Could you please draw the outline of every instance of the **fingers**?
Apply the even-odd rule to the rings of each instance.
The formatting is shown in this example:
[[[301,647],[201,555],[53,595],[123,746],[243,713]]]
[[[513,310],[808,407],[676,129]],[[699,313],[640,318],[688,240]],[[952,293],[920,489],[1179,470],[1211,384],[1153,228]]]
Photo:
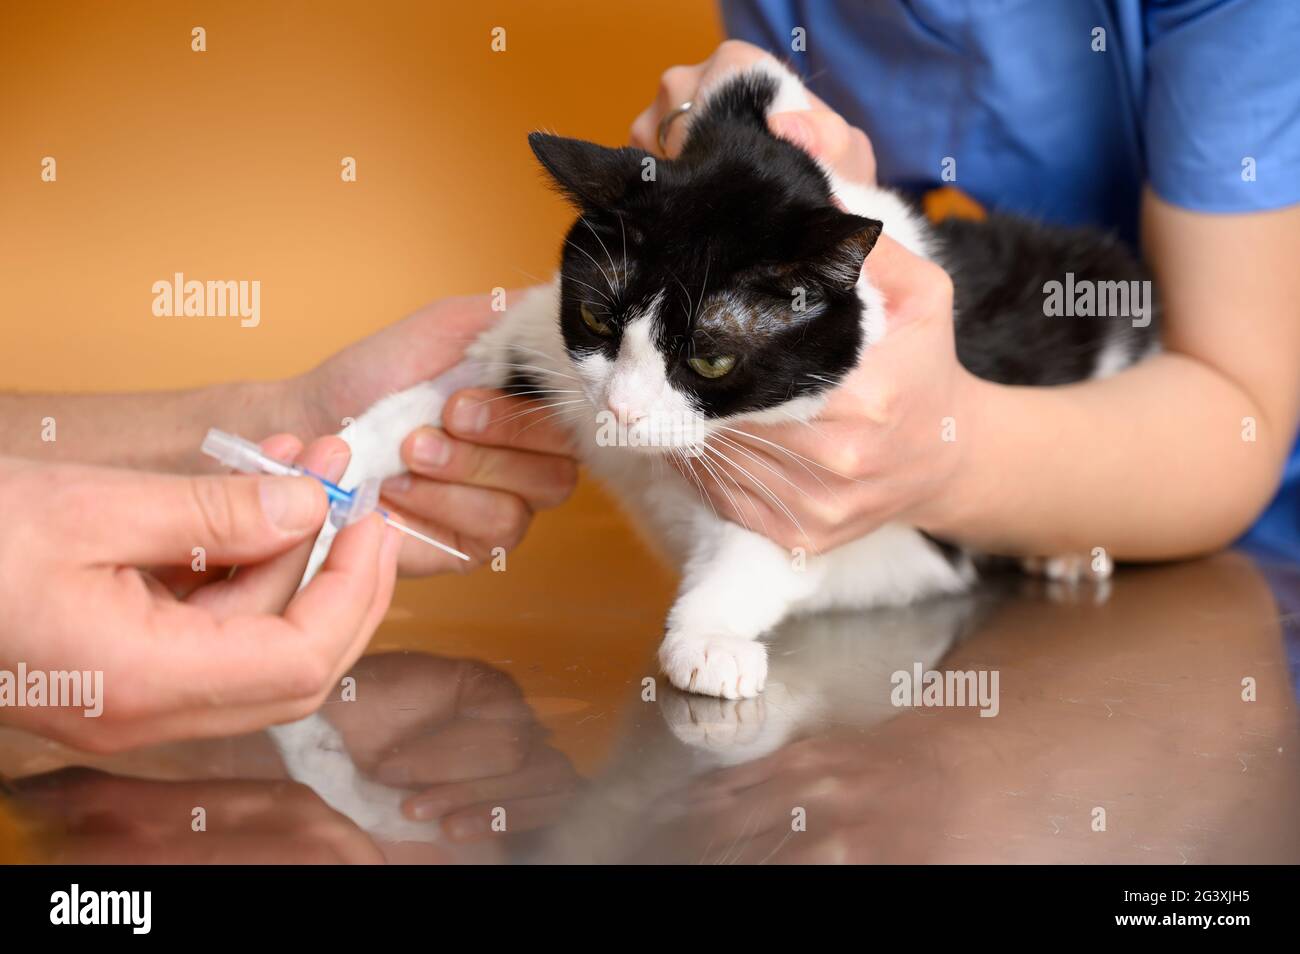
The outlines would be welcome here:
[[[520,544],[532,518],[532,511],[522,499],[514,494],[460,484],[450,484],[418,477],[398,477],[385,484],[384,499],[403,521],[419,531],[466,552],[478,563],[484,562],[496,546],[509,550]],[[427,572],[468,568],[464,562],[418,541],[410,540],[411,549],[403,554],[403,572],[414,572],[408,565],[408,557],[428,567]]]
[[[390,527],[382,526],[383,533],[378,559],[377,583],[368,609],[351,643],[336,661],[330,685],[337,685],[341,678],[364,652],[371,638],[382,622],[391,603],[396,583],[397,563],[404,536]]]
[[[241,615],[281,612],[299,585],[315,542],[315,537],[309,537],[297,545],[265,562],[240,566],[230,578],[199,588],[189,598],[192,603],[206,608],[219,620]],[[332,481],[336,481],[342,477],[350,458],[349,446],[338,437],[326,437],[312,443],[296,460],[299,465]]]
[[[573,454],[573,436],[563,425],[563,421],[587,399],[579,392],[559,393],[543,402],[503,396],[502,392],[483,389],[469,389],[454,394],[444,409],[443,426],[452,436],[479,444],[511,448],[539,453],[569,456]]]
[[[519,834],[540,829],[554,823],[570,804],[573,796],[569,791],[553,795],[501,800],[501,805],[480,805],[449,813],[441,818],[440,827],[445,836],[455,842],[473,842],[492,833],[493,811],[499,807],[508,826],[504,831],[509,834]]]
[[[80,718],[67,734],[47,733],[77,747],[107,753],[184,738],[210,738],[258,731],[270,725],[300,719],[318,708],[361,652],[378,624],[392,592],[396,546],[378,560],[387,581],[362,608],[359,626],[350,619],[321,619],[310,631],[298,628],[275,616],[237,617],[217,623],[207,611],[186,603],[167,602],[154,607],[151,615],[136,622],[128,621],[105,635],[122,651],[142,657],[117,684],[92,732],[83,732]],[[166,671],[170,678],[161,686],[148,674]]]
[[[501,776],[483,777],[439,785],[407,799],[402,806],[403,814],[418,822],[441,817],[443,830],[454,839],[467,839],[488,833],[494,807],[501,806],[507,809],[507,831],[520,831],[532,826],[524,820],[534,814],[530,811],[514,811],[534,802],[544,803],[548,809],[556,808],[551,799],[565,800],[578,785],[579,779],[568,759],[554,749],[543,747],[534,750],[518,770]]]
[[[282,717],[291,719],[314,709],[332,685],[335,677],[355,660],[379,622],[392,594],[398,535],[373,514],[341,531],[335,538],[328,557],[316,577],[291,599],[282,618],[273,615],[239,616],[216,622],[216,635],[205,635],[202,620],[212,629],[211,615],[187,604],[158,607],[156,630],[186,633],[187,639],[173,640],[165,647],[179,657],[168,661],[181,680],[188,677],[208,700],[215,695],[226,705],[287,704]]]
[[[419,519],[393,505],[391,501],[385,501],[391,515],[401,523],[420,533],[468,555],[470,560],[466,561],[415,538],[402,534],[398,542],[398,573],[404,577],[422,577],[447,573],[468,573],[487,562],[491,554],[491,547],[478,540],[473,541],[444,526]],[[520,501],[519,508],[525,509]]]
[[[59,516],[77,523],[69,538],[79,540],[90,560],[134,566],[190,564],[196,547],[201,547],[209,563],[221,565],[256,562],[283,552],[318,531],[326,515],[326,497],[318,483],[310,478],[227,476],[186,477],[79,467],[72,472],[85,476],[60,487],[57,501]]]
[[[152,587],[155,583],[178,599],[184,599],[200,587],[227,578],[231,568],[214,565],[208,566],[205,552],[201,561],[196,553],[188,566],[180,565],[151,567],[145,577],[145,582]],[[286,462],[293,462],[303,450],[302,442],[295,436],[290,434],[278,434],[259,442],[261,449],[272,458]]]
[[[913,253],[888,236],[882,233],[866,260],[865,269],[874,284],[880,289],[888,303],[886,311],[887,331],[929,317],[952,321],[953,285],[951,278],[942,267]]]
[[[66,832],[58,849],[61,858],[80,862],[147,861],[183,863],[322,861],[333,863],[376,863],[384,860],[372,840],[347,819],[330,809],[309,787],[273,781],[160,781],[119,777],[87,769],[66,769],[22,781],[20,795],[43,815],[56,817]],[[187,827],[178,828],[169,821],[176,811],[200,804],[222,819],[221,832],[213,844],[196,844]]]
[[[659,123],[670,111],[686,102],[696,100],[702,87],[716,82],[726,75],[746,67],[759,60],[772,58],[767,52],[751,44],[736,40],[727,40],[722,43],[706,61],[690,66],[673,66],[662,75],[655,101],[635,119],[630,130],[630,141],[641,148],[659,155],[676,156],[684,143],[689,122],[689,114],[681,117],[671,123],[666,133],[665,148],[661,149],[658,140]]]
[[[117,661],[115,687],[93,732],[66,731],[70,743],[94,751],[110,751],[183,737],[206,737],[258,730],[272,723],[290,721],[314,711],[361,652],[379,624],[392,595],[400,537],[374,514],[339,533],[320,574],[290,601],[283,617],[263,611],[267,603],[282,603],[299,579],[305,554],[297,555],[279,578],[257,581],[243,594],[253,605],[235,598],[233,586],[225,603],[179,602],[145,583],[139,574],[101,567],[87,567],[78,612],[96,620],[104,643]],[[152,675],[161,671],[169,675],[161,684]]]
[[[319,574],[291,601],[283,617],[302,632],[319,639],[326,645],[340,650],[351,642],[369,616],[380,584],[381,558],[386,538],[395,532],[385,526],[378,514],[372,514],[337,534]],[[330,652],[326,658],[336,659],[342,652]]]
[[[436,732],[403,742],[396,751],[376,766],[375,773],[379,780],[392,786],[427,788],[434,785],[505,775],[520,768],[539,731],[537,727],[513,721],[498,721],[467,717],[440,727]]]
[[[522,539],[534,511],[557,506],[569,497],[577,484],[577,465],[571,458],[573,435],[552,415],[564,412],[495,391],[473,389],[455,393],[444,409],[445,430],[429,427],[414,431],[403,443],[400,454],[410,473],[388,480],[383,486],[383,497],[407,524],[470,554],[480,563],[497,547],[511,549]],[[401,558],[402,572],[413,576],[472,567],[415,541],[405,541]]]
[[[675,66],[666,71],[662,76],[654,102],[635,119],[630,130],[630,142],[649,152],[670,157],[678,155],[685,140],[689,116],[683,116],[671,123],[665,138],[666,149],[661,149],[658,139],[659,122],[670,111],[690,100],[698,90],[707,62],[690,66]]]
[[[277,460],[288,462],[294,461],[303,451],[303,442],[293,434],[283,433],[270,436],[258,444],[264,453]]]
[[[462,484],[514,494],[526,502],[531,509],[536,510],[557,506],[569,497],[577,483],[577,466],[573,460],[553,454],[519,450],[507,447],[453,440],[436,428],[423,428],[409,436],[402,446],[402,456],[412,474],[450,483]],[[385,484],[385,493],[407,489],[400,478]],[[484,440],[510,439],[508,435],[485,432]],[[437,515],[430,513],[429,517],[437,522]]]
[[[774,134],[789,141],[832,168],[841,176],[855,182],[874,184],[876,180],[876,166],[874,152],[869,139],[861,130],[851,126],[838,114],[827,108],[771,114],[768,121],[769,127]]]

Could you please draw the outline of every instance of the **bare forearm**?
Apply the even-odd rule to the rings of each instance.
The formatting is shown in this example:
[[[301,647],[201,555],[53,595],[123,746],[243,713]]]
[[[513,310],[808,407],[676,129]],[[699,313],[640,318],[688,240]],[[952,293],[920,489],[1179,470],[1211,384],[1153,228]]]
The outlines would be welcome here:
[[[72,395],[54,394],[0,394],[0,454],[46,461],[71,461],[175,472],[195,472],[211,469],[197,450],[207,428],[215,426],[257,438],[279,431],[298,431],[297,417],[285,385],[278,383],[230,383],[183,391]]]
[[[950,496],[950,505],[930,529],[986,551],[1009,554],[1087,553],[1100,546],[1117,559],[1154,560],[1190,556],[1223,547],[1246,529],[1272,496],[1293,434],[1294,420],[1271,421],[1248,392],[1214,369],[1182,354],[1163,354],[1117,377],[1050,389],[1012,388],[980,382],[972,383],[970,432],[964,456],[965,468]]]

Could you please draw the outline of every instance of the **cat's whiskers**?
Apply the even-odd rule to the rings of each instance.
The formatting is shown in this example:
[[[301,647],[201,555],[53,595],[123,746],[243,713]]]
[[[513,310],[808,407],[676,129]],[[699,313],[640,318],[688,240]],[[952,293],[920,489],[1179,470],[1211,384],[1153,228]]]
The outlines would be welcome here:
[[[721,463],[715,460],[714,462],[720,472],[729,479],[736,490],[737,494],[748,503],[751,510],[756,517],[765,536],[767,525],[762,513],[762,510],[753,499],[752,495],[746,494],[735,477],[729,474]],[[743,515],[737,513],[746,529],[752,529],[744,519]],[[701,452],[706,455],[709,449],[700,447]],[[720,454],[716,448],[711,448],[715,454]]]
[[[621,213],[616,213],[619,221],[622,238],[622,253],[623,271],[626,276],[628,269],[626,231],[623,217]]]
[[[707,291],[707,286],[711,265],[711,256],[708,256],[706,248],[706,268],[700,295],[699,300],[695,307],[697,314],[699,309],[702,305]]]
[[[541,423],[557,418],[563,421],[567,421],[571,419],[576,419],[580,416],[585,414],[585,410],[581,408],[566,408],[554,412],[542,418],[537,419],[521,429],[516,436],[522,435],[532,428]],[[585,400],[577,403],[586,404]],[[559,405],[551,405],[551,407],[555,407]]]
[[[763,522],[761,513],[737,482],[718,461],[714,460],[712,469],[707,458],[707,449],[700,443],[691,444],[691,450],[712,475],[716,467],[716,472],[731,481],[732,486],[736,488],[737,493],[749,503],[751,509],[761,522]],[[715,474],[714,480],[728,497],[746,529],[751,529],[743,516],[735,499],[726,489],[725,485],[720,482]]]
[[[721,462],[714,459],[714,464],[718,471],[731,482],[733,487],[736,487],[736,493],[741,495],[752,511],[766,533],[767,528],[767,521],[763,519],[763,512],[754,501],[753,496],[746,494],[735,477],[731,476]],[[707,437],[704,441],[693,444],[692,447],[696,454],[701,455],[701,460],[706,458],[710,449],[715,455],[723,456],[716,447],[707,447]],[[745,517],[741,515],[737,510],[737,515],[741,517],[741,521],[745,521]],[[751,529],[747,521],[744,528],[747,530]],[[735,502],[731,506],[736,507]]]
[[[537,356],[548,359],[552,356],[538,348],[516,341],[512,341],[509,346],[512,351],[522,351],[537,355]]]
[[[602,297],[612,306],[614,302],[607,294],[594,286],[575,278],[571,276],[566,276],[567,280],[572,281],[589,289]]]
[[[714,433],[712,437],[722,442],[728,447],[746,455],[750,459],[770,472],[807,498],[812,499],[809,493],[775,467],[738,442],[724,435]]]
[[[697,454],[696,458],[709,474],[715,484],[723,493],[731,504],[733,511],[740,520],[745,529],[751,529],[748,524],[735,499],[724,483],[719,479],[718,472],[709,462],[707,450],[699,445],[693,445],[693,449]]]
[[[670,273],[670,276],[681,290],[686,299],[686,305],[683,310],[687,320],[688,330],[692,324],[693,314],[693,303],[692,298],[688,290],[675,273]]]
[[[579,381],[579,379],[573,375],[536,365],[514,362],[506,362],[497,361],[493,362],[483,362],[481,366],[489,368],[510,368],[540,372],[570,379],[574,381]]]
[[[607,247],[594,228],[584,216],[579,216],[579,218],[587,227],[600,244],[606,255],[610,265],[611,274],[617,277],[619,274],[618,270]]]
[[[829,436],[824,432],[815,427],[812,422],[798,416],[784,408],[777,409],[788,419],[792,422],[806,427],[819,438],[823,440],[830,440]]]
[[[819,476],[806,465],[811,465],[826,471],[844,479],[856,483],[862,483],[860,479],[849,476],[794,452],[780,444],[739,429],[724,425],[717,425],[721,429],[731,432],[772,447],[795,460],[825,489],[830,490]]]
[[[515,271],[537,283],[539,285],[547,285],[549,282],[522,269],[516,266]]]
[[[564,243],[585,255],[598,269],[607,282],[611,296],[616,297],[617,293],[611,278],[593,255],[573,242],[572,240],[566,239]]]
[[[765,856],[756,863],[759,865],[766,865],[784,846],[797,829],[791,826],[791,830],[787,832],[780,842]]]
[[[511,351],[522,351],[530,354],[535,355],[544,360],[551,360],[552,356],[541,349],[518,342],[511,342],[510,347]],[[562,373],[557,371],[552,371],[552,373]],[[574,377],[571,375],[565,375],[569,377]]]
[[[838,386],[840,382],[819,374],[809,372],[804,374],[805,377],[828,385],[833,387]]]
[[[743,853],[745,846],[740,844],[742,839],[744,839],[756,812],[757,808],[750,811],[731,846],[713,863],[717,865],[734,865]],[[732,851],[736,852],[733,859]]]
[[[809,537],[796,516],[784,502],[760,479],[746,468],[727,457],[720,449],[708,444],[707,439],[699,446],[707,453],[713,453],[736,469],[759,489],[766,497],[792,524],[804,539]]]
[[[507,416],[497,423],[503,424],[533,414],[559,407],[563,407],[576,404],[587,404],[585,397],[571,400],[547,403],[534,403],[530,402],[530,406]]]
[[[522,398],[534,395],[549,394],[580,394],[585,393],[577,389],[534,389],[521,392],[511,392],[478,402],[474,406],[479,407],[499,401],[514,398]]]
[[[675,447],[669,447],[670,452],[681,462],[681,467],[691,479],[699,489],[701,496],[709,506],[715,518],[720,519],[709,495],[700,477],[695,471],[690,459],[682,449]]]

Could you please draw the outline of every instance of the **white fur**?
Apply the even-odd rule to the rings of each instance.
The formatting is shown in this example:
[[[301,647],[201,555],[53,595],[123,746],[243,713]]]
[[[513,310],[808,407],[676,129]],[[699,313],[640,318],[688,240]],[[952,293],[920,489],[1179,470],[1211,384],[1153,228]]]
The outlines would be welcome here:
[[[765,648],[755,640],[794,612],[904,604],[928,595],[959,591],[969,583],[969,573],[955,569],[912,529],[894,524],[828,553],[803,557],[787,552],[763,536],[717,518],[692,485],[668,468],[655,469],[627,446],[604,447],[596,442],[600,412],[623,414],[632,428],[667,421],[677,449],[689,449],[699,435],[715,429],[667,381],[662,360],[651,342],[663,295],[627,324],[616,362],[595,356],[574,364],[562,344],[558,320],[558,284],[530,290],[469,352],[488,371],[479,384],[502,384],[511,361],[526,361],[555,387],[582,387],[590,406],[569,421],[580,441],[580,454],[592,472],[612,488],[684,570],[679,595],[669,615],[660,660],[668,679],[681,689],[730,698],[753,696],[763,689],[767,669]],[[442,378],[382,400],[341,434],[353,446],[353,460],[342,482],[347,487],[365,478],[393,476],[402,470],[396,451],[407,434],[421,424],[436,423],[450,387]],[[835,191],[850,212],[882,220],[885,232],[917,255],[929,254],[925,226],[899,197],[885,190],[834,181]],[[886,334],[886,302],[864,273],[856,289],[864,304],[864,331],[869,344]],[[774,111],[803,108],[808,103],[800,82],[781,66],[766,60],[760,68],[781,82]],[[813,417],[823,400],[804,399],[785,405],[779,414],[753,414],[723,424]],[[313,572],[327,552],[330,534],[323,533],[312,561]],[[741,466],[747,463],[734,449],[720,451]]]
[[[501,386],[515,363],[527,363],[544,387],[581,388],[588,402],[566,420],[577,438],[579,455],[593,474],[612,488],[664,552],[683,567],[679,594],[670,612],[659,658],[666,677],[680,689],[731,699],[753,697],[764,689],[768,668],[766,646],[757,640],[790,615],[832,609],[906,604],[930,595],[962,591],[972,579],[969,568],[956,569],[912,528],[893,524],[825,554],[791,554],[762,535],[718,518],[686,479],[626,446],[600,446],[600,413],[625,413],[630,428],[655,429],[671,436],[674,450],[685,453],[719,424],[705,419],[667,382],[661,357],[650,342],[662,295],[628,324],[616,362],[595,355],[574,363],[564,347],[559,326],[559,281],[527,291],[468,351],[467,361],[438,378],[381,400],[341,433],[352,449],[352,460],[340,483],[345,487],[402,473],[398,450],[405,437],[420,425],[440,423],[441,408],[452,391],[470,384]],[[328,804],[374,831],[400,838],[433,838],[432,829],[404,822],[397,811],[398,795],[361,777],[347,758],[337,733],[320,715],[274,732],[292,776],[314,786]],[[882,220],[885,232],[917,255],[928,255],[925,226],[897,196],[882,189],[838,182],[831,176],[835,191],[850,212]],[[886,302],[864,273],[856,288],[864,306],[864,336],[870,345],[886,335]],[[787,402],[783,407],[720,423],[777,422],[815,417],[825,399],[814,397]],[[808,101],[800,82],[780,65],[766,62],[758,67],[781,81],[774,111],[805,108]],[[318,538],[303,583],[312,578],[326,556],[335,531],[327,526]],[[721,451],[742,467],[747,463],[732,449]]]
[[[1099,352],[1093,374],[1094,378],[1100,379],[1112,376],[1128,367],[1132,362],[1128,352],[1127,343],[1120,337],[1112,337]]]

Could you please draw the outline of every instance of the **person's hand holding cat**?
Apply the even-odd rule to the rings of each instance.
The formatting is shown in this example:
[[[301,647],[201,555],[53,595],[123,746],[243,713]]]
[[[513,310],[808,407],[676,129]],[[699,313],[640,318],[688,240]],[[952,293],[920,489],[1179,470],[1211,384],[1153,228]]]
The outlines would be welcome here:
[[[808,94],[815,107],[811,110],[772,113],[768,125],[774,133],[792,142],[854,181],[874,184],[876,175],[875,157],[869,140],[861,130],[853,127],[813,95]],[[662,74],[656,100],[635,119],[630,130],[630,143],[655,154],[663,154],[658,139],[660,123],[669,112],[686,103],[696,100],[701,89],[712,86],[729,75],[763,59],[776,61],[771,54],[754,45],[738,40],[727,40],[706,61],[690,66],[674,66]],[[685,139],[690,116],[683,116],[671,123],[666,131],[664,143],[668,157],[677,156]]]
[[[863,536],[896,517],[927,530],[944,525],[943,507],[955,506],[952,483],[971,441],[973,394],[979,382],[957,361],[952,320],[953,286],[942,267],[913,255],[887,236],[882,236],[868,258],[865,267],[887,302],[887,332],[883,340],[866,349],[858,366],[830,396],[824,410],[814,422],[772,425],[744,424],[731,436],[754,457],[739,461],[745,468],[729,468],[724,487],[696,463],[697,474],[718,513],[790,547],[807,547],[820,553]]]
[[[321,571],[308,586],[295,593],[328,505],[319,484],[308,478],[225,476],[186,477],[0,458],[1,578],[0,656],[9,668],[23,662],[29,673],[70,672],[91,674],[79,706],[47,697],[41,705],[0,706],[3,721],[87,750],[105,752],[184,737],[229,735],[303,717],[316,709],[365,647],[390,604],[400,537],[373,515],[340,531]],[[341,440],[326,437],[310,446],[297,462],[333,480],[341,476],[350,454]],[[303,446],[285,434],[262,443],[267,454],[290,461]]]
[[[411,473],[386,482],[382,495],[403,521],[472,555],[475,563],[469,565],[415,540],[404,541],[398,568],[407,576],[468,569],[487,560],[495,547],[513,548],[523,537],[534,512],[562,504],[576,486],[577,468],[570,456],[570,436],[543,415],[520,414],[531,402],[484,389],[470,389],[453,395],[444,412],[444,428],[424,427],[412,433],[402,444],[402,458]],[[441,299],[339,352],[308,374],[289,383],[304,432],[310,435],[333,433],[380,398],[434,377],[461,361],[467,346],[501,314],[492,310],[490,296]]]
[[[973,377],[957,362],[952,321],[953,283],[941,267],[915,256],[884,235],[868,256],[865,267],[887,300],[887,333],[883,341],[867,350],[860,365],[833,394],[816,423],[742,427],[752,438],[731,434],[750,457],[737,461],[744,469],[713,461],[710,466],[728,471],[720,480],[696,462],[695,471],[718,513],[790,547],[803,546],[822,552],[867,534],[889,520],[903,516],[919,527],[941,524],[943,520],[933,513],[959,464],[964,443],[957,439],[958,428],[964,428]],[[796,144],[850,181],[875,183],[875,159],[868,138],[810,94],[814,110],[773,113],[768,120],[772,131]],[[657,99],[633,123],[631,137],[633,144],[658,153],[658,124],[667,113],[724,77],[771,54],[741,41],[726,41],[702,64],[674,67],[663,74]],[[686,137],[687,116],[671,123],[664,140],[669,157],[676,154]]]

